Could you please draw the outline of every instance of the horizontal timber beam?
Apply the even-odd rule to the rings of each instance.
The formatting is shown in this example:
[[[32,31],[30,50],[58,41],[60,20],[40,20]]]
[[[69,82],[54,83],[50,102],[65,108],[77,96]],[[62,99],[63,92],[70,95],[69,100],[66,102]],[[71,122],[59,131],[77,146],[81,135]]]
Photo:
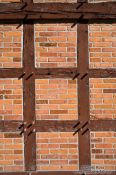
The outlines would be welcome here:
[[[46,172],[42,171],[44,172],[35,172],[30,174],[33,175],[85,175],[83,174],[90,175],[116,175],[116,171],[110,171],[104,172],[106,171],[102,172],[104,171],[98,171],[94,172],[96,171],[89,172],[75,171],[48,171]]]
[[[20,77],[23,73],[23,69],[21,68],[5,68],[7,69],[4,68],[2,69],[0,69],[0,78],[16,78]]]
[[[36,133],[37,132],[73,132],[73,126],[74,126],[76,122],[79,122],[75,120],[64,120],[60,121],[56,120],[37,120],[35,126]]]
[[[82,172],[78,171],[45,171],[47,172],[42,171],[44,172],[39,172],[31,173],[31,175],[82,175]]]
[[[116,78],[116,69],[90,69],[86,72],[79,72],[79,69],[75,67],[70,67],[72,68],[35,68],[33,71],[34,74],[33,75],[35,79],[39,79],[60,78],[78,78],[82,76],[86,73],[88,74],[89,78]],[[19,78],[19,79],[24,77],[24,69],[22,68],[1,68],[0,71],[0,78]],[[78,74],[78,76],[74,76]],[[26,71],[25,74],[27,74]],[[30,72],[31,74],[31,71]]]
[[[56,120],[37,120],[35,126],[35,127],[36,132],[73,132],[75,131],[75,127],[74,127],[77,123],[78,128],[76,129],[80,128],[81,125],[83,125],[84,121],[78,125],[79,121],[80,120],[64,120],[60,121]],[[89,123],[88,127],[90,130],[91,131],[114,131],[115,133],[116,129],[116,120],[90,120]]]
[[[23,172],[3,172],[5,173],[0,173],[0,175],[29,175],[29,173]]]
[[[36,79],[40,79],[59,78],[72,78],[73,80],[74,76],[76,78],[82,77],[85,73],[86,74],[90,77],[88,78],[116,78],[116,69],[109,69],[111,68],[107,69],[90,69],[86,72],[80,72],[77,66],[77,68],[75,67],[71,67],[73,68],[36,68],[35,70],[35,74],[34,74]],[[76,76],[77,75],[79,76]]]
[[[35,131],[38,132],[74,132],[76,128],[74,126],[78,123],[79,123],[79,120],[59,120],[61,121],[55,120],[36,120],[35,126]],[[116,120],[90,120],[88,126],[88,127],[90,130],[91,131],[112,131],[116,132]],[[20,130],[21,129],[17,129],[23,124],[23,121],[5,121],[1,120],[0,123],[0,132],[19,132]],[[80,123],[80,124],[77,129],[81,127],[82,126],[84,122]]]
[[[110,69],[89,69],[89,78],[116,78],[116,69],[111,68],[113,69],[108,68]]]
[[[41,78],[39,79],[50,78],[72,78],[74,77],[77,72],[78,74],[78,68],[74,67],[72,68],[36,68],[35,71],[35,77],[36,79]]]
[[[103,132],[107,131],[111,131],[114,132],[112,131],[116,132],[116,120],[90,120],[90,125],[89,123],[90,126],[89,127],[91,131],[103,131]]]
[[[92,172],[85,174],[88,175],[116,175],[116,171],[92,171]]]
[[[19,132],[21,130],[18,129],[21,124],[23,124],[23,121],[12,121],[8,120],[10,121],[0,120],[0,132],[17,132],[15,131]],[[0,173],[0,175],[1,175],[1,174]]]
[[[105,2],[101,3],[40,3],[30,4],[29,7],[24,5],[24,3],[0,3],[0,20],[24,20],[22,19],[29,20],[41,20],[39,21],[46,20],[55,20],[54,22],[56,22],[56,20],[67,20],[65,19],[76,20],[82,20],[80,21],[87,20],[107,20],[105,21],[110,20],[116,19],[116,10],[115,12],[116,6],[116,2]]]

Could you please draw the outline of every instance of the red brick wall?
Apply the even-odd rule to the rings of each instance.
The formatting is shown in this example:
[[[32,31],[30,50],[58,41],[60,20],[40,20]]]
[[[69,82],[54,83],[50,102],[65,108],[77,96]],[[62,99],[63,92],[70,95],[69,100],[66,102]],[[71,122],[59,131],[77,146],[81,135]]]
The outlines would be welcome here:
[[[78,45],[77,40],[78,35],[77,32],[77,26],[71,28],[72,24],[37,24],[34,26],[35,30],[35,67],[74,67],[78,66],[77,57],[77,49]],[[36,111],[36,120],[48,120],[52,119],[57,120],[78,120],[78,92],[77,94],[78,84],[77,80],[65,79],[47,79],[39,80],[41,79],[35,81],[35,87],[36,97],[35,101]],[[78,145],[78,135],[73,136],[73,133],[59,133],[55,132],[45,133],[38,133],[36,134],[37,158],[37,170],[78,170],[79,165]],[[116,68],[116,24],[96,24],[92,25],[89,25],[89,58],[90,68]],[[90,109],[91,119],[116,119],[116,106],[115,104],[116,100],[115,96],[116,92],[116,78],[108,79],[95,78],[90,80]],[[22,67],[23,33],[23,27],[16,29],[18,25],[0,25],[0,68],[14,68]],[[92,156],[91,158],[93,170],[116,170],[116,132],[105,132],[91,132],[91,150]],[[0,120],[23,120],[23,111],[22,107],[23,103],[23,86],[21,80],[13,79],[0,79]],[[23,149],[24,145],[23,138],[19,133],[0,133],[0,171],[24,171],[24,154]],[[77,0],[44,0],[40,2],[77,2]],[[0,2],[19,2],[19,0],[0,0]],[[101,2],[100,1],[90,0],[90,2]],[[40,0],[34,0],[35,3],[39,1]]]
[[[99,78],[95,79],[94,78],[90,79],[90,109],[91,119],[116,119],[116,80],[115,78],[111,78],[105,79],[107,78],[101,79],[103,78]]]
[[[91,145],[92,161],[92,169],[95,170],[97,170],[112,171],[116,170],[116,132],[92,132],[91,135]]]
[[[23,98],[23,93],[22,80],[12,79],[0,79],[0,120],[22,120],[23,118],[23,111],[22,104],[23,106],[23,101],[22,96]]]
[[[76,49],[77,43],[77,26],[71,28],[72,24],[36,24],[35,27],[35,45],[36,63],[36,67],[75,67],[77,64],[77,47]]]
[[[13,25],[0,25],[0,68],[12,68],[10,67],[15,68],[22,67],[22,58],[23,42],[23,27],[21,27],[17,29],[15,28],[20,24],[17,24]]]
[[[95,24],[93,25],[89,25],[89,47],[90,55],[89,53],[90,59],[90,68],[116,68],[116,24]]]
[[[78,113],[77,108],[78,110],[77,97],[77,81],[75,80],[57,79],[46,79],[42,80],[36,80],[36,87],[35,85],[36,91],[36,118],[39,119],[45,119],[66,120],[74,120],[78,119]]]
[[[0,172],[3,171],[24,171],[24,141],[23,137],[18,134],[20,133],[0,133]]]
[[[51,132],[47,133],[38,133],[36,134],[37,142],[37,151],[36,149],[37,157],[37,170],[78,170],[79,166],[78,163],[78,137],[77,135],[73,136],[73,133],[64,133]]]

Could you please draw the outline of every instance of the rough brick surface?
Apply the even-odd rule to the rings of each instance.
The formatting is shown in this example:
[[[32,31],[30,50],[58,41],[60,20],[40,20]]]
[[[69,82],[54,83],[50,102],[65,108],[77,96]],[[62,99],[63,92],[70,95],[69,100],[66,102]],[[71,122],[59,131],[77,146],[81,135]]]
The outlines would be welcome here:
[[[116,68],[116,24],[95,24],[93,25],[89,25],[89,47],[90,55],[89,53],[90,59],[90,68]]]
[[[0,133],[0,171],[24,171],[24,156],[23,158],[24,152],[24,148],[23,150],[24,144],[23,137],[18,134],[20,133]]]
[[[115,78],[105,79],[100,78],[94,79],[90,79],[90,109],[91,119],[116,119],[116,80]]]
[[[22,66],[22,58],[23,42],[23,27],[21,27],[17,29],[16,28],[19,24],[15,25],[0,25],[0,68],[9,68],[14,67],[12,68],[17,68]]]
[[[116,170],[116,132],[92,132],[91,135],[91,144],[92,160],[91,158],[92,166],[92,170],[97,170],[112,171]]]
[[[23,95],[22,80],[12,79],[0,79],[0,120],[22,120],[23,116],[23,111],[22,107],[23,101]]]
[[[36,67],[75,67],[77,64],[77,26],[76,26],[72,28],[70,27],[74,24],[36,24],[35,27],[35,45],[36,63]]]
[[[57,79],[45,79],[43,80],[36,80],[36,118],[39,119],[52,119],[59,120],[57,119],[64,120],[70,120],[74,119],[74,120],[78,119],[78,113],[77,108],[78,110],[77,97],[77,81],[75,80]]]
[[[55,133],[37,133],[37,155],[37,170],[78,170],[79,166],[78,165],[78,137],[77,135],[73,136],[73,133],[59,133],[53,132]]]

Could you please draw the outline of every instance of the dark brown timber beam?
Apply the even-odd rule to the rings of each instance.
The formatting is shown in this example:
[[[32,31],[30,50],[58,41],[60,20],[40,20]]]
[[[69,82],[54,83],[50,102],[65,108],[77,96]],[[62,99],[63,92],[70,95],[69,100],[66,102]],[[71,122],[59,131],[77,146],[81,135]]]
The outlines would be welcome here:
[[[114,132],[112,131],[116,132],[116,120],[90,120],[90,122],[89,126],[90,130],[94,132],[95,131],[103,131],[103,132],[107,131],[111,131]]]
[[[116,171],[105,171],[107,172],[100,171],[96,171],[83,173],[79,171],[69,171],[71,172],[67,171],[49,171],[47,172],[35,172],[30,174],[33,175],[116,175]]]
[[[87,175],[116,175],[116,171],[103,171],[105,172],[101,171],[93,171],[86,174]]]
[[[0,175],[29,175],[29,173],[23,172],[3,172],[5,173],[0,173]]]
[[[79,71],[78,67],[76,68],[77,67],[74,67],[70,68],[36,68],[34,69],[33,67],[33,77],[37,79],[55,78],[73,78],[76,74],[80,73],[79,74],[78,78],[79,77],[81,76],[81,71]],[[110,69],[90,69],[87,71],[89,78],[115,78],[116,76],[116,69],[110,68],[112,69],[108,68]],[[1,68],[0,71],[0,78],[19,78],[19,79],[23,78],[24,74],[26,77],[25,70],[22,68]]]
[[[88,72],[89,66],[88,41],[88,25],[86,24],[79,24],[77,25],[78,41],[77,39],[78,47],[78,56],[77,54],[78,62],[78,69],[81,74],[78,79],[78,114],[79,118],[78,118],[81,123],[83,123],[83,127],[79,128],[82,129],[82,133],[80,132],[78,133],[79,137],[79,170],[81,170],[85,171],[90,169],[91,163],[90,144],[90,134],[88,126],[88,123],[90,119],[89,112],[89,79]]]
[[[76,171],[77,172],[71,171],[48,171],[44,172],[45,171],[41,172],[35,172],[30,175],[82,175],[82,172]]]
[[[116,69],[111,68],[113,69],[108,68],[110,69],[89,69],[89,78],[116,78]]]
[[[61,121],[55,120],[57,121],[51,120],[37,120],[34,126],[36,132],[73,132],[73,133],[75,132],[75,128],[73,127],[80,121],[78,120],[65,120]],[[88,122],[88,127],[90,130],[91,131],[112,131],[116,132],[116,120],[90,120],[89,124]],[[25,123],[22,121],[5,121],[1,120],[0,123],[0,132],[21,132],[22,128],[20,127]],[[78,126],[78,128],[82,127],[82,126],[81,122]]]
[[[0,132],[20,132],[19,126],[20,127],[23,123],[23,121],[10,121],[0,120]]]
[[[17,78],[18,79],[23,73],[23,69],[21,68],[10,68],[6,69],[8,68],[4,69],[6,68],[2,69],[1,67],[0,72],[0,78]]]
[[[79,122],[75,120],[66,120],[62,121],[54,120],[37,120],[35,126],[36,132],[74,132],[73,125],[74,127],[75,123]]]
[[[24,139],[25,145],[24,149],[25,163],[25,170],[28,171],[32,171],[36,170],[36,134],[34,131],[33,127],[35,120],[35,80],[33,75],[34,73],[34,26],[35,25],[26,23],[23,27],[24,41],[24,49],[23,51],[24,57],[23,61],[24,71],[26,73],[23,79],[23,111],[24,121],[26,126],[24,134]]]
[[[101,19],[105,20],[112,19],[116,19],[116,2],[105,2],[101,3],[39,3],[31,4],[30,9],[28,9],[28,6],[24,6],[24,3],[5,3],[7,4],[0,3],[0,20],[22,20],[25,18],[29,20],[49,20],[53,19],[58,20],[56,19],[63,20],[67,19],[76,20],[101,20]]]
[[[77,72],[78,74],[78,68],[74,67],[72,68],[39,68],[37,69],[36,67],[35,72],[35,78],[37,79],[41,78],[39,79],[51,78],[49,79],[54,78],[72,78],[74,77]]]
[[[81,76],[83,72],[77,67],[78,68],[74,67],[71,68],[36,68],[35,71],[34,75],[36,79],[37,79],[41,78],[39,79],[54,78],[74,78],[75,75],[79,73],[78,78],[81,77]],[[110,68],[112,69],[108,68],[110,69],[88,69],[87,72],[89,78],[115,78],[116,76],[116,69]]]

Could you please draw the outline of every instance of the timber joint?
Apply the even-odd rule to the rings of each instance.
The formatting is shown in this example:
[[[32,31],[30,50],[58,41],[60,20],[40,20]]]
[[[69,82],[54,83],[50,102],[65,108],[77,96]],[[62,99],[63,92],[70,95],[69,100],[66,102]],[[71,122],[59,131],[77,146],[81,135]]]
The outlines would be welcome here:
[[[78,121],[77,124],[74,125],[73,128],[75,131],[74,131],[73,135],[75,135],[79,132],[81,132],[81,135],[84,135],[87,131],[91,131],[90,130],[88,126],[89,122],[88,121],[84,122]],[[75,130],[75,129],[76,129],[77,130]]]
[[[23,133],[27,133],[27,136],[29,136],[33,133],[35,132],[35,122],[30,123],[24,122],[25,123],[21,123],[18,128],[19,131],[20,129],[20,135],[25,134]]]

